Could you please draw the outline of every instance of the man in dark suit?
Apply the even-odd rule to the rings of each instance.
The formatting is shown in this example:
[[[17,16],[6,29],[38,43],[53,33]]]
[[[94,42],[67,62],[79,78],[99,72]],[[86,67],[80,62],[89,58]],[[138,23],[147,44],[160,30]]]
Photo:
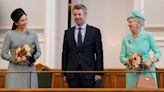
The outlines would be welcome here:
[[[91,26],[86,23],[87,9],[85,5],[81,4],[78,4],[73,7],[73,15],[76,25],[73,27],[65,31],[63,46],[62,59],[62,70],[65,71],[103,71],[103,52],[102,47],[101,34],[99,29],[95,27]],[[68,74],[64,74],[68,83],[68,86],[72,88],[94,88],[95,86],[95,81],[102,79],[102,74],[100,73],[92,74],[94,73],[86,73],[76,74],[70,73]]]

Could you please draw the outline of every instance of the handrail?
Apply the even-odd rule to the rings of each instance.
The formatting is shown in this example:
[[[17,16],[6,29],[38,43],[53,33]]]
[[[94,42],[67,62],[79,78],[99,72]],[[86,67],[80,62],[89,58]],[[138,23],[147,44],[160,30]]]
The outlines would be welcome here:
[[[164,73],[164,71],[64,71],[56,70],[54,71],[0,71],[2,73],[140,73],[141,72],[148,73],[152,72],[150,73]]]
[[[33,89],[25,88],[24,89],[20,88],[14,89],[15,88],[11,88],[9,89],[0,89],[0,92],[14,92],[12,91],[17,92],[164,92],[164,89],[163,88],[157,89],[139,89],[133,88],[135,89],[120,88],[115,89],[117,88],[44,88],[36,89],[38,88]]]
[[[82,88],[38,88],[40,89],[36,88],[35,89],[33,88],[28,89],[30,88],[16,88],[18,89],[14,88],[9,88],[11,89],[0,89],[0,92],[164,92],[164,89],[163,88],[157,89],[139,89],[133,88],[135,89],[131,88],[133,89],[121,88],[84,88],[86,89]]]

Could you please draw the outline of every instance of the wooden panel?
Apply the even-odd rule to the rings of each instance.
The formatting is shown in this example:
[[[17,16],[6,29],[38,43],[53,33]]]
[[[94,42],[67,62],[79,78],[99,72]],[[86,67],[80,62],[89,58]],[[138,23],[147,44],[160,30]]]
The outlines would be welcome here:
[[[159,76],[158,74],[159,78],[159,88],[164,88],[164,68],[161,68],[156,70],[159,72]]]
[[[105,71],[109,71],[109,74],[108,72],[104,74],[104,87],[107,88],[125,88],[125,69],[114,68],[112,69],[105,69]]]
[[[61,73],[54,73],[53,76],[53,80],[52,87],[55,88],[63,88],[64,86],[64,81]]]
[[[1,73],[0,76],[0,88],[4,88],[5,84],[5,73]]]
[[[5,86],[5,79],[6,73],[4,73],[8,70],[4,69],[0,69],[0,88],[4,88]]]
[[[124,74],[120,73],[122,74],[117,74],[115,77],[115,81],[116,85],[115,88],[125,88],[126,86],[125,87],[126,83],[125,74]]]
[[[112,86],[113,85],[109,85],[107,84],[112,84],[112,80],[111,76],[113,75],[110,74],[104,74],[104,87],[107,88],[111,88]]]
[[[164,88],[164,74],[160,74],[160,78],[159,85],[160,88]]]
[[[116,68],[114,69],[105,69],[105,71],[107,71],[104,75],[103,80],[104,88],[125,88],[126,81],[125,76],[125,69]],[[52,84],[52,88],[67,88],[68,86],[66,81],[63,81],[63,77],[61,73],[59,72],[62,70],[58,69],[51,69],[47,68],[51,71],[54,71],[58,73],[53,73]],[[161,69],[157,69],[157,70],[159,73],[159,88],[164,88],[164,68],[159,68]],[[4,88],[5,82],[5,73],[6,69],[0,69],[0,88]],[[38,69],[40,72],[39,68],[40,69],[42,70],[43,68],[39,66],[38,65]]]

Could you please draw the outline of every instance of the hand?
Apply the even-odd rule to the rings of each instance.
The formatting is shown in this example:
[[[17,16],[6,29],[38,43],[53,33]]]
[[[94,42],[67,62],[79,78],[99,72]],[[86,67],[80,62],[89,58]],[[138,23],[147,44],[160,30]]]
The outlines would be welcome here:
[[[145,64],[147,68],[150,68],[151,67],[153,63],[151,61],[147,61],[143,63]]]
[[[14,63],[18,63],[18,62],[15,58],[15,49],[12,53],[11,51],[11,56],[9,60],[10,62]]]
[[[100,75],[95,75],[95,81],[102,79],[102,76]]]
[[[129,69],[133,68],[132,67],[129,61],[128,62],[127,60],[126,65],[128,65]]]
[[[154,56],[149,60],[153,63],[157,62],[157,58]]]
[[[27,61],[28,59],[31,64],[35,62],[34,56],[33,55],[29,57],[28,57]]]
[[[15,63],[16,63],[16,59],[15,59],[14,55],[11,55],[10,59],[9,60],[10,62]]]
[[[63,79],[65,83],[66,80],[67,82],[66,77],[65,75]]]
[[[27,60],[22,60],[24,61],[19,62],[19,64],[24,65],[29,65],[31,63]]]

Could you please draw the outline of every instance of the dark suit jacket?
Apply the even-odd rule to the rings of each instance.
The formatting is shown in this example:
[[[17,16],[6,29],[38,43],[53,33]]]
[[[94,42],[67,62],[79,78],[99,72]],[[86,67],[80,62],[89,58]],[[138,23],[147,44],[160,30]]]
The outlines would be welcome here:
[[[62,59],[62,70],[65,71],[76,71],[79,64],[80,62],[82,70],[87,71],[102,71],[103,69],[103,52],[102,47],[101,34],[99,29],[92,26],[87,25],[86,28],[86,32],[84,40],[81,51],[79,50],[74,38],[74,35],[75,27],[73,27],[65,31],[63,46]],[[95,76],[92,74],[86,74],[85,76],[88,78],[92,78]],[[68,78],[73,78],[74,75],[72,74],[71,76],[71,74],[66,77]]]

